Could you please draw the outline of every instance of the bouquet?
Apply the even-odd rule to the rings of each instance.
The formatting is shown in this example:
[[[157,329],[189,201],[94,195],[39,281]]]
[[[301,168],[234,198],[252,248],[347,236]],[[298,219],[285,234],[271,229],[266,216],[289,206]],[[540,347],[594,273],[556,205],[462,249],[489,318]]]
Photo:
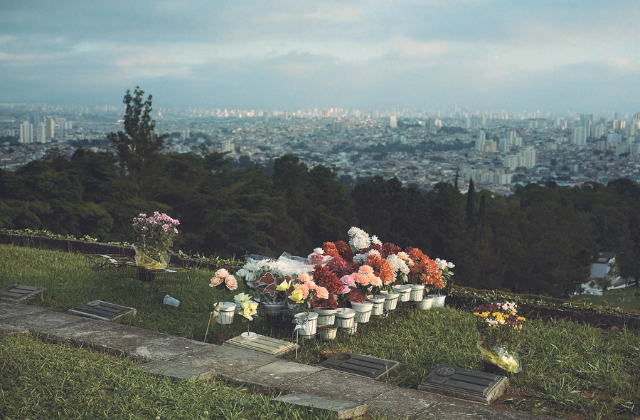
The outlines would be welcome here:
[[[496,365],[506,371],[514,373],[521,371],[521,366],[517,354],[517,350],[519,343],[519,334],[522,329],[525,318],[517,315],[517,306],[514,302],[495,303],[480,306],[473,309],[473,314],[479,319],[477,324],[479,335],[477,346],[481,352],[483,360]]]
[[[148,216],[144,213],[141,213],[133,219],[133,242],[136,253],[135,259],[137,265],[152,270],[164,268],[168,265],[168,254],[173,244],[173,237],[179,233],[177,227],[180,223],[179,221],[170,217],[164,213],[160,213],[156,211],[153,216]]]
[[[436,258],[435,262],[438,266],[440,270],[443,283],[443,288],[448,286],[448,290],[451,290],[453,283],[451,279],[454,274],[450,269],[456,266],[452,263],[442,259]],[[439,289],[440,292],[443,289]]]

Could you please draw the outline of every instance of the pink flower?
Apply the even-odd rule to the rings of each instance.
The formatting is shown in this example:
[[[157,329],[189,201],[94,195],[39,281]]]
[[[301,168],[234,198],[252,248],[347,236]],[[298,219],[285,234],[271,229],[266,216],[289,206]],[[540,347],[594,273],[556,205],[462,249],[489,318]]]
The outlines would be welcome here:
[[[215,274],[216,277],[220,277],[224,278],[230,275],[230,274],[226,269],[222,268],[222,269],[217,270]]]
[[[303,273],[298,276],[298,280],[303,283],[305,283],[312,280],[312,276],[311,276],[307,273]]]
[[[232,291],[237,289],[238,285],[235,277],[231,275],[230,275],[225,278],[225,283],[227,288]]]
[[[367,275],[368,274],[373,274],[374,271],[372,267],[367,265],[362,265],[359,270],[360,273],[363,274]]]
[[[224,279],[222,277],[218,277],[216,276],[211,279],[210,287],[214,287],[220,285]]]
[[[307,283],[302,283],[304,284],[300,284],[297,289],[301,291],[303,295],[303,299],[307,299],[307,298],[309,294],[309,289],[306,284]]]
[[[369,284],[373,286],[380,286],[382,285],[382,281],[379,277],[372,275],[371,276],[367,276],[369,280]]]
[[[310,290],[316,290],[316,289],[318,286],[312,280],[308,280],[305,284],[308,288]]]
[[[350,288],[356,287],[355,274],[357,273],[355,273],[348,275],[344,276],[340,279],[341,283],[347,287]]]
[[[176,228],[175,228],[173,229],[174,233],[176,233],[177,235],[178,231]]]
[[[328,291],[326,288],[318,286],[316,290],[316,294],[319,299],[328,299],[329,296]]]
[[[337,293],[340,294],[346,294],[350,293],[351,288],[349,286],[345,285],[343,285],[343,288]]]

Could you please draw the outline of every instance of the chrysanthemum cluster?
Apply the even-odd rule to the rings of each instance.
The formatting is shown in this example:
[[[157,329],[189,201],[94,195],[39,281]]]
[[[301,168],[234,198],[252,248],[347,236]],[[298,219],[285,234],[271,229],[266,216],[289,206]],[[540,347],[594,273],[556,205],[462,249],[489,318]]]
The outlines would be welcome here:
[[[133,218],[133,243],[138,247],[142,247],[156,251],[169,251],[173,244],[173,238],[178,232],[177,226],[180,224],[179,220],[172,218],[166,214],[155,211],[152,217],[142,212],[137,216]]]

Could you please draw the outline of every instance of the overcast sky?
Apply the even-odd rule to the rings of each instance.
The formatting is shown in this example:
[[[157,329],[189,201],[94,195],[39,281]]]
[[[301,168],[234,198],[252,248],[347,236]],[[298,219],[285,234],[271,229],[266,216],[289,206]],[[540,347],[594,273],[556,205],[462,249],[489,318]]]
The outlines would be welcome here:
[[[563,111],[640,110],[640,2],[636,0],[403,0],[374,1],[238,0],[151,1],[129,0],[0,0],[0,102],[27,102],[69,104],[121,104],[125,91],[138,85],[153,96],[154,107],[253,108],[343,107],[364,109],[401,107],[430,109],[455,105],[487,109]]]

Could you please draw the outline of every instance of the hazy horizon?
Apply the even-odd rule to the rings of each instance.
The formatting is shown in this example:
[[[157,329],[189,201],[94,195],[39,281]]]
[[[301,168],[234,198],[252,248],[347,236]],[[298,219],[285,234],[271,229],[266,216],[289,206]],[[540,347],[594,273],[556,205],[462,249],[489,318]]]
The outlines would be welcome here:
[[[628,1],[554,1],[524,2],[481,0],[429,0],[325,2],[278,1],[266,2],[175,1],[95,2],[37,0],[0,3],[0,102],[45,103],[75,105],[121,104],[125,91],[138,85],[153,96],[154,108],[238,108],[253,109],[342,108],[371,109],[464,107],[513,111],[540,109],[545,112],[612,110],[637,111],[640,74],[640,24],[640,8]]]

